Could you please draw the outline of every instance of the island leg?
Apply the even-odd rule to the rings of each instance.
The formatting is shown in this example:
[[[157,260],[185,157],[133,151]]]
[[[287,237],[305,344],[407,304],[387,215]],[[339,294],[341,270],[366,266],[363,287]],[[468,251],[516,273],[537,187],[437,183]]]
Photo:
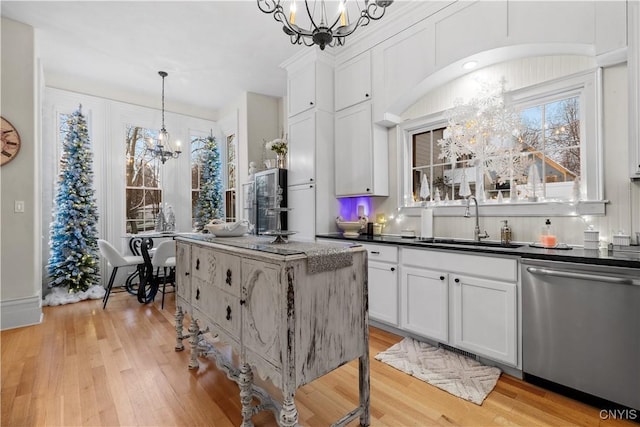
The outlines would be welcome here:
[[[181,306],[177,305],[176,308],[175,318],[176,340],[175,351],[183,351],[184,349],[183,339],[186,337],[183,334],[183,326],[184,314]]]
[[[200,337],[199,328],[196,320],[192,317],[189,329],[190,337],[189,341],[191,346],[190,352],[191,350],[190,356],[189,369],[196,369],[199,367],[199,363],[197,359],[198,353],[199,352],[198,347]]]
[[[242,408],[242,416],[243,418],[242,427],[253,427],[253,423],[251,419],[253,412],[252,402],[253,398],[252,388],[253,382],[253,374],[250,365],[247,363],[242,363],[240,367],[238,378],[238,383],[240,390],[240,397]]]
[[[298,412],[294,400],[294,394],[286,394],[284,398],[283,404],[280,412],[279,421],[279,425],[282,427],[293,427],[298,425]]]
[[[368,346],[364,355],[359,357],[359,390],[360,406],[362,410],[360,417],[360,426],[365,427],[370,425],[370,388],[369,357]]]

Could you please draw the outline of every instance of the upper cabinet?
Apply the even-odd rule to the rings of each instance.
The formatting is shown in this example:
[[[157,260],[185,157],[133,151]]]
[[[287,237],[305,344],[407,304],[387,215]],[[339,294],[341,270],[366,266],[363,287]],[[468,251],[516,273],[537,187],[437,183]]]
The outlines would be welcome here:
[[[369,50],[335,67],[335,110],[338,111],[367,100],[371,99],[371,55]]]
[[[287,66],[288,76],[287,80],[288,90],[288,116],[291,117],[308,110],[315,109],[327,111],[333,111],[333,66],[331,60],[323,56],[317,55],[312,51],[313,55],[308,55],[292,64]]]
[[[371,102],[366,102],[345,109],[336,113],[335,118],[335,181],[337,197],[344,197],[364,195],[375,196],[388,196],[388,147],[386,129],[372,123]]]

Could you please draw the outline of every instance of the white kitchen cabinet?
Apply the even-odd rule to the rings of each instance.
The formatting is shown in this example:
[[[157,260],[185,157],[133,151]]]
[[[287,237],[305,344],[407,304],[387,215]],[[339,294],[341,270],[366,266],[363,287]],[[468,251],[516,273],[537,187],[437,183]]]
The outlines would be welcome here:
[[[347,108],[335,114],[335,191],[336,197],[345,197],[365,195],[374,196],[388,196],[388,149],[386,129],[372,124],[371,101]]]
[[[288,187],[288,207],[292,209],[288,214],[288,229],[296,232],[295,236],[295,240],[312,241],[315,239],[316,231],[316,226],[315,222],[316,214],[316,193],[314,184],[302,184]]]
[[[396,246],[363,244],[362,246],[367,250],[369,262],[368,264],[369,292],[369,313],[371,319],[389,324],[395,326],[399,325],[398,318],[398,302],[399,298],[398,293],[398,251]]]
[[[335,110],[338,111],[367,100],[371,99],[371,51],[367,51],[337,66],[335,70]]]
[[[517,350],[516,284],[453,274],[450,281],[453,291],[453,346],[515,366],[517,362]]]
[[[636,2],[628,2],[628,81],[629,89],[628,93],[629,125],[629,171],[631,179],[640,179],[640,3]]]
[[[401,315],[401,328],[493,360],[514,366],[518,365],[517,260],[503,257],[461,254],[449,251],[412,249],[402,248],[401,257],[402,284]]]
[[[308,184],[315,182],[315,162],[316,140],[316,124],[317,118],[315,113],[312,112],[290,119],[288,128],[289,148],[289,153],[288,172],[287,179],[288,185]]]
[[[297,55],[282,66],[287,70],[289,84],[288,89],[289,110],[288,131],[289,146],[288,159],[288,185],[292,188],[299,185],[314,185],[315,197],[315,213],[311,214],[310,208],[295,208],[288,213],[288,220],[293,222],[289,229],[302,232],[293,238],[307,239],[315,226],[314,233],[324,233],[336,231],[335,219],[339,211],[338,202],[334,195],[334,89],[333,84],[334,78],[333,55],[312,48],[301,55]],[[311,197],[307,191],[306,200]],[[309,223],[306,227],[301,227],[305,223]]]
[[[333,114],[322,111],[308,111],[289,120],[289,148],[288,183],[290,189],[299,186],[314,186],[315,198],[315,213],[311,211],[308,206],[303,208],[289,204],[294,209],[288,213],[289,229],[295,231],[305,231],[294,227],[306,222],[311,223],[305,228],[308,232],[315,223],[315,233],[323,233],[336,231],[335,219],[339,211],[338,202],[333,195],[334,184],[333,157]],[[306,198],[310,197],[308,192]]]
[[[449,297],[448,276],[446,272],[402,266],[402,307],[403,305],[401,328],[444,343],[449,341],[448,317],[449,313]]]
[[[318,53],[311,51],[307,55],[291,64],[286,65],[287,71],[288,116],[292,117],[307,110],[318,109],[326,111],[333,111],[334,104],[333,91],[333,68],[332,59],[326,54]]]

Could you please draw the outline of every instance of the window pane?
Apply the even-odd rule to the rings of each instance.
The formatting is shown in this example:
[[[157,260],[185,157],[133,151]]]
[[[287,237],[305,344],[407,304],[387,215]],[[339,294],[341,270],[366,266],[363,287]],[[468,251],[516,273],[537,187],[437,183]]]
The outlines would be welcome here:
[[[530,150],[527,151],[543,149],[543,144],[542,133],[543,125],[542,121],[543,115],[543,110],[542,106],[535,106],[522,111],[521,116],[521,120],[522,126],[521,135],[524,146]]]
[[[205,143],[203,137],[191,136],[191,207],[192,205],[191,212],[192,226],[195,228],[197,202],[200,194],[200,183],[202,175],[202,154]]]
[[[580,172],[580,152],[579,148],[571,148],[567,149],[547,152],[545,167],[545,182],[572,181],[576,179]]]
[[[202,152],[204,145],[203,139],[198,137],[192,136],[191,141],[191,183],[192,181],[191,188],[195,190],[200,188],[200,180],[202,172],[202,166],[201,158]]]
[[[413,138],[413,148],[414,162],[413,160],[414,167],[417,167],[426,165],[430,165],[432,161],[432,155],[431,132],[426,132],[424,133],[416,134]]]
[[[200,192],[198,191],[192,191],[191,203],[192,209],[191,208],[192,216],[192,226],[194,227],[196,226],[195,222],[196,216],[196,211],[197,203],[199,196]]]
[[[155,229],[155,221],[161,201],[160,180],[160,163],[148,148],[153,146],[157,137],[157,131],[130,125],[127,129],[126,150],[126,200],[125,211],[127,232],[135,234],[144,231]]]
[[[572,194],[572,185],[564,184],[575,180],[580,174],[581,158],[580,143],[580,118],[579,97],[570,97],[523,110],[521,116],[524,127],[523,138],[523,152],[528,152],[532,154],[542,182],[540,191],[536,194],[549,198],[568,199]],[[519,185],[527,184],[526,180],[520,180]],[[529,183],[528,191],[531,191]]]
[[[411,178],[412,194],[412,198],[414,202],[423,201],[420,195],[422,175],[426,174],[430,190],[430,196],[425,200],[429,201],[434,200],[436,194],[433,186],[434,180],[438,180],[440,187],[440,195],[444,201],[444,163],[447,159],[440,159],[439,156],[441,151],[437,141],[443,137],[444,127],[439,129],[429,130],[413,135],[412,140],[412,174]]]
[[[445,200],[446,194],[450,193],[447,187],[445,180],[444,169],[444,165],[437,165],[432,168],[433,174],[433,178],[430,184],[432,188],[431,192],[432,194],[432,200],[439,193],[441,200]]]

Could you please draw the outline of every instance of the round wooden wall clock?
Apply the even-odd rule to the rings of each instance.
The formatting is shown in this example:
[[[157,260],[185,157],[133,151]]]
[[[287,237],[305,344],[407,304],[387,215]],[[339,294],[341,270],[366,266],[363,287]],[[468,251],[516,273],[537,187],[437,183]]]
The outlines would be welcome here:
[[[3,117],[1,117],[1,132],[2,150],[0,154],[0,167],[14,159],[20,150],[21,142],[20,135],[14,126],[7,120]]]

